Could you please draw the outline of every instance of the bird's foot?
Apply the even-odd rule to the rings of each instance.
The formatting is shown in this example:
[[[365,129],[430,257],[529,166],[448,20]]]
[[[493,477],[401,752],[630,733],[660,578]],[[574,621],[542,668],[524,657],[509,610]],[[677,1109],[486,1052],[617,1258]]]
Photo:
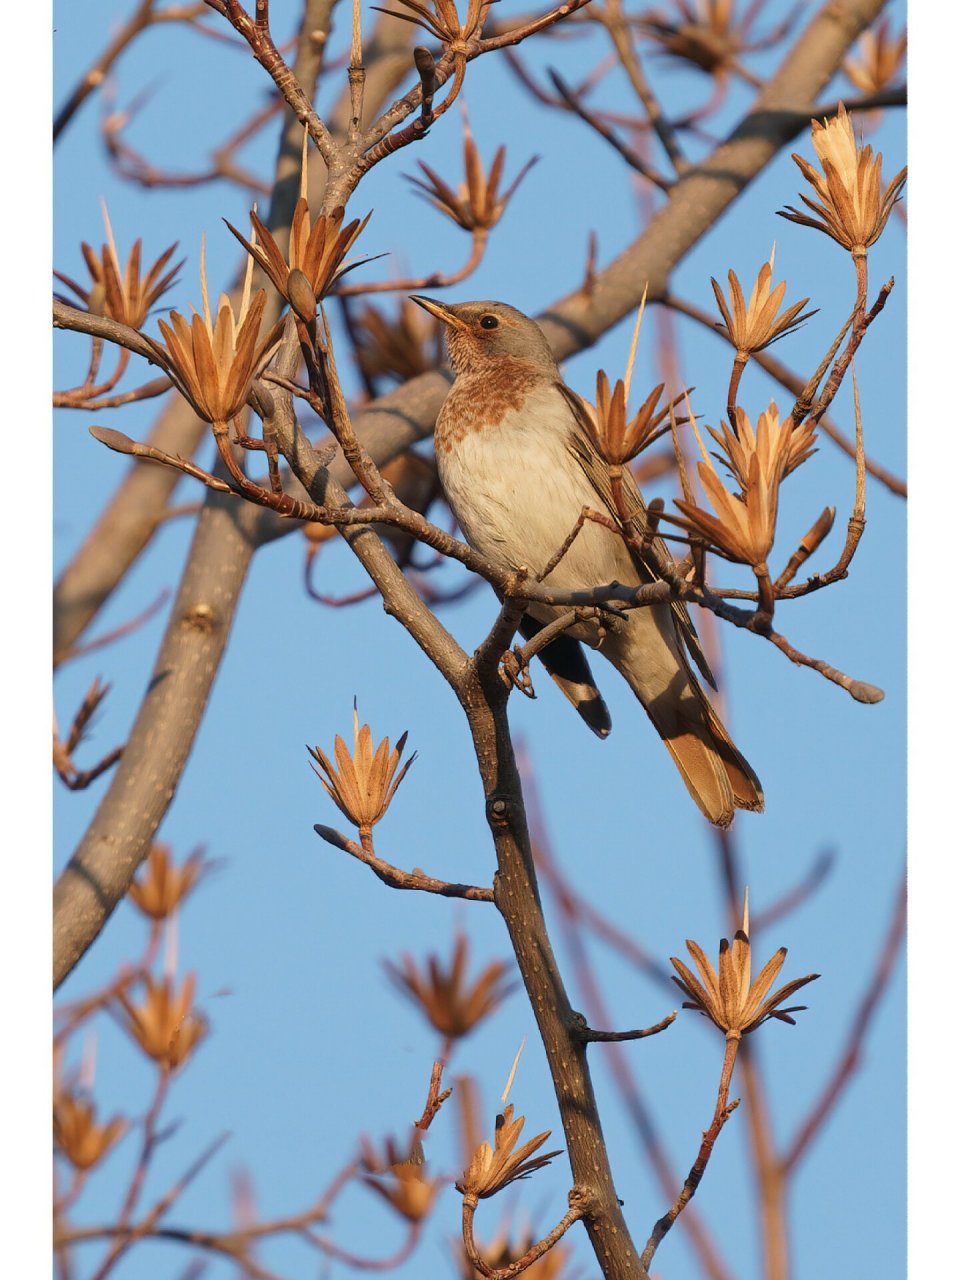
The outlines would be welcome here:
[[[525,696],[532,699],[536,697],[531,677],[528,663],[524,658],[521,646],[516,646],[511,650],[504,651],[499,668],[500,677],[508,687],[515,687]]]

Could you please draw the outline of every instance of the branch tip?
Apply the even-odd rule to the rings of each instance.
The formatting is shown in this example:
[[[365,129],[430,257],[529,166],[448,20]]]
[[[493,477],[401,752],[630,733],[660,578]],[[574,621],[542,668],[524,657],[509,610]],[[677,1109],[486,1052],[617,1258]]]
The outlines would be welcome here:
[[[135,443],[130,437],[115,429],[105,427],[93,426],[88,429],[91,436],[99,442],[114,451],[132,456],[136,453]]]
[[[321,824],[314,824],[314,831],[326,842],[342,851],[349,852],[351,843],[346,836],[335,829]]]
[[[854,699],[863,704],[876,704],[885,699],[885,692],[880,688],[864,681],[854,680],[849,687],[849,692]]]

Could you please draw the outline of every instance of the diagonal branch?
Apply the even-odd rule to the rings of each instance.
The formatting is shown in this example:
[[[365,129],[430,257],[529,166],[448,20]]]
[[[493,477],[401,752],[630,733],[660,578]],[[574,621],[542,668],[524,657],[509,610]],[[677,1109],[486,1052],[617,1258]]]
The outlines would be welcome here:
[[[881,1000],[889,985],[901,950],[906,923],[907,894],[905,876],[898,889],[888,931],[863,997],[851,1024],[846,1044],[834,1071],[779,1162],[783,1175],[789,1175],[799,1164],[816,1135],[821,1131],[860,1064],[865,1038]]]

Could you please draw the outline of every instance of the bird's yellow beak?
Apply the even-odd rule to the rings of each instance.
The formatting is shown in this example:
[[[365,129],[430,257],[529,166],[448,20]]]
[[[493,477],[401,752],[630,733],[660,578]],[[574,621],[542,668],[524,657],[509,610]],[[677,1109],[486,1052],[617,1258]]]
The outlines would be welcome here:
[[[469,326],[452,311],[437,301],[421,295],[409,295],[411,300],[433,315],[443,323],[461,330],[466,330]]]

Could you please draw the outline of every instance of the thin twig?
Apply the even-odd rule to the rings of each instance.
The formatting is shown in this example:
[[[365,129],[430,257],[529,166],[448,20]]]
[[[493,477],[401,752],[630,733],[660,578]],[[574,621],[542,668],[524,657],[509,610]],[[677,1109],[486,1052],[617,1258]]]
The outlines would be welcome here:
[[[165,587],[148,607],[124,623],[82,644],[73,647],[62,656],[61,661],[65,662],[91,653],[135,632],[159,612],[170,597],[170,589]]]
[[[622,140],[598,115],[587,108],[581,100],[554,69],[549,69],[548,74],[562,102],[612,147],[631,168],[663,191],[669,191],[672,184],[670,180],[659,173]]]
[[[705,1132],[696,1158],[676,1200],[667,1212],[656,1223],[641,1257],[642,1263],[648,1270],[658,1247],[698,1188],[710,1159],[717,1138],[730,1116],[739,1104],[739,1098],[728,1104],[729,1086],[740,1043],[740,1036],[738,1032],[728,1034],[713,1120]]]
[[[780,1166],[784,1174],[790,1174],[803,1158],[814,1138],[822,1129],[859,1066],[867,1032],[881,1000],[890,983],[901,948],[906,922],[906,877],[898,888],[889,928],[874,970],[865,986],[863,998],[852,1020],[845,1047],[832,1074],[781,1159]]]
[[[336,830],[321,824],[315,824],[314,829],[323,840],[349,854],[370,867],[383,882],[393,888],[405,890],[417,890],[437,894],[441,896],[462,898],[470,900],[493,902],[494,898],[493,889],[456,883],[450,883],[427,876],[420,872],[405,872],[388,863]]]
[[[829,876],[835,864],[835,854],[829,850],[818,855],[802,880],[763,910],[751,912],[751,937],[756,937],[759,933],[790,914],[813,896]]]
[[[152,12],[156,0],[142,0],[125,25],[121,28],[102,54],[80,80],[54,119],[53,139],[55,143],[86,98],[105,80],[107,73],[127,46],[154,20]]]
[[[434,272],[422,277],[366,283],[341,284],[334,291],[334,296],[341,298],[353,297],[386,292],[400,292],[409,293],[427,289],[447,288],[465,280],[478,268],[483,259],[489,237],[486,228],[476,228],[472,235],[470,256],[462,267],[451,273]]]
[[[110,396],[88,398],[79,396],[75,392],[55,393],[53,397],[53,408],[79,409],[89,412],[95,412],[149,399],[162,395],[173,386],[172,380],[165,376],[153,380],[129,391]]]
[[[647,1038],[663,1031],[673,1023],[678,1015],[676,1009],[657,1023],[647,1028],[619,1032],[607,1031],[600,1031],[586,1026],[580,1034],[583,1040],[588,1043],[617,1043]]]
[[[464,1250],[472,1266],[486,1280],[511,1280],[532,1266],[550,1250],[573,1224],[583,1218],[588,1210],[588,1206],[585,1195],[575,1187],[569,1192],[570,1209],[548,1234],[527,1249],[521,1257],[505,1267],[494,1267],[485,1261],[479,1253],[473,1234],[473,1220],[478,1202],[475,1196],[468,1194],[464,1196],[462,1216],[462,1230]]]
[[[625,19],[620,0],[606,0],[604,7],[600,12],[599,19],[607,29],[632,87],[645,109],[652,127],[663,147],[676,174],[680,176],[687,170],[688,164],[675,134],[647,80]]]

